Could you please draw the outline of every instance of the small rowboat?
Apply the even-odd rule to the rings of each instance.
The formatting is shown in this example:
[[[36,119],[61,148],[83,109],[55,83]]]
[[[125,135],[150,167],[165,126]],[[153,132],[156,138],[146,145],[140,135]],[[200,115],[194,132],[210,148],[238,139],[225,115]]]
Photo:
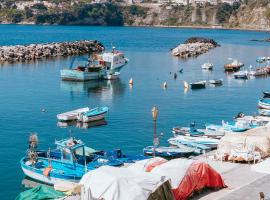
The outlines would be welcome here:
[[[191,89],[201,89],[206,87],[206,81],[200,81],[198,82],[190,83]]]
[[[245,65],[237,60],[235,60],[231,63],[225,64],[224,67],[225,71],[236,71],[241,70],[239,69]]]
[[[97,107],[95,108],[94,108],[88,111],[83,113],[79,113],[77,117],[78,121],[84,122],[88,122],[97,121],[105,118],[105,114],[108,112],[109,108],[107,107]]]
[[[90,110],[90,108],[88,107],[84,107],[86,108],[82,108],[78,109],[63,113],[57,115],[57,119],[60,121],[70,121],[77,120],[77,118],[78,114],[86,112]]]
[[[258,102],[258,104],[259,108],[263,109],[267,109],[270,110],[270,98],[262,98],[264,99],[260,99]]]
[[[265,116],[266,116],[270,117],[270,110],[266,109],[259,109],[258,111],[260,115]]]
[[[194,152],[194,148],[188,147],[184,145],[180,145],[182,146],[174,147],[166,147],[162,146],[155,148],[155,156],[158,156],[168,158],[174,158],[185,157],[189,157]],[[154,153],[153,146],[147,146],[149,147],[145,147],[143,150],[144,155],[151,156],[153,156],[153,151]]]

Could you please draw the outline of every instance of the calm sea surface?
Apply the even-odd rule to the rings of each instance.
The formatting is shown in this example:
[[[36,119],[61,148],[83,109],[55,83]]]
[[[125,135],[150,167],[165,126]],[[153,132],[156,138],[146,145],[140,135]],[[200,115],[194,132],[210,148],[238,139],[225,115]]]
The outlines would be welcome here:
[[[253,79],[245,81],[239,80],[234,80],[232,76],[224,73],[223,64],[227,62],[229,57],[238,58],[247,65],[256,65],[255,59],[259,56],[270,56],[269,43],[251,42],[250,39],[260,39],[270,37],[268,33],[258,32],[223,30],[210,30],[167,28],[99,27],[73,26],[34,26],[0,25],[0,45],[9,45],[92,39],[100,40],[109,49],[113,45],[125,52],[130,61],[128,65],[121,71],[121,79],[114,81],[93,81],[85,83],[79,83],[61,82],[59,74],[59,70],[68,66],[72,58],[65,58],[49,60],[28,64],[13,64],[0,66],[0,109],[1,113],[0,122],[0,172],[1,176],[0,187],[0,199],[14,199],[23,187],[21,183],[24,177],[19,164],[20,158],[25,155],[29,133],[37,131],[40,142],[39,147],[45,149],[53,145],[55,139],[61,139],[72,135],[81,139],[90,146],[97,149],[104,149],[121,148],[124,152],[132,154],[141,154],[142,148],[152,143],[153,128],[151,109],[153,105],[157,105],[159,109],[158,124],[158,131],[165,134],[161,144],[166,144],[166,140],[171,136],[171,128],[176,125],[186,126],[193,121],[202,126],[205,122],[219,123],[223,120],[229,120],[240,111],[250,114],[256,113],[256,104],[263,90],[270,90],[270,78]],[[57,126],[56,114],[62,112],[81,107],[107,105],[110,109],[107,119],[107,125],[83,129],[74,127],[62,128]],[[170,55],[168,50],[192,36],[203,36],[215,39],[222,46],[194,59],[180,60]],[[224,81],[224,85],[220,87],[208,87],[202,90],[184,92],[183,85],[184,80],[188,82],[211,79],[221,77]],[[201,64],[209,60],[215,65],[214,70],[210,73],[201,70]],[[174,73],[181,68],[185,70],[175,81],[170,73]],[[135,85],[130,89],[128,82],[132,76]],[[166,91],[161,86],[165,80],[169,84]],[[46,108],[46,112],[41,112],[42,108]]]

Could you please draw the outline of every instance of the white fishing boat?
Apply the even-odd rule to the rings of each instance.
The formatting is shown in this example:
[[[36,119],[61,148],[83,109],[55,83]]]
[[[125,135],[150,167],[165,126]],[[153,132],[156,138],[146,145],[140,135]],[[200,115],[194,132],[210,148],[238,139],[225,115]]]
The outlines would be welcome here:
[[[70,121],[77,120],[77,116],[81,113],[84,113],[90,110],[90,108],[88,107],[84,107],[86,108],[82,108],[70,111],[63,113],[57,115],[57,119],[60,121]]]
[[[212,70],[213,68],[213,64],[209,62],[205,63],[200,67],[203,69],[208,70]]]
[[[101,79],[105,77],[109,74],[115,74],[113,73],[118,72],[128,63],[128,59],[123,56],[125,55],[121,52],[114,49],[110,52],[105,52],[101,54],[95,54],[90,57],[85,65],[81,65],[76,67],[77,68],[73,68],[72,65],[67,69],[63,69],[60,71],[62,80],[81,81],[86,81],[90,80]],[[109,78],[112,77],[113,76],[109,76]]]
[[[112,72],[114,73],[110,72],[109,73],[105,73],[107,74],[103,76],[103,79],[108,80],[118,79],[120,75],[120,72]]]
[[[244,70],[246,71],[240,71],[233,74],[234,78],[237,79],[248,79],[248,71]]]

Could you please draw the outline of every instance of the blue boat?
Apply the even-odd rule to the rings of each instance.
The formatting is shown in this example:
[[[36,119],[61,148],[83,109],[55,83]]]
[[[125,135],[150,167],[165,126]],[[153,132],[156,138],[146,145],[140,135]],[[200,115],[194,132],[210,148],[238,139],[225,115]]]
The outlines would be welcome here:
[[[266,109],[270,110],[270,98],[263,98],[259,100],[258,103],[258,107],[261,109]]]
[[[79,113],[77,117],[78,121],[85,122],[91,122],[101,120],[105,118],[105,114],[108,112],[109,108],[107,107],[95,107],[97,108],[90,109],[90,110],[85,112]]]
[[[175,135],[185,135],[196,136],[200,136],[204,135],[204,132],[200,131],[194,127],[196,126],[195,122],[194,122],[192,123],[191,123],[189,127],[173,127],[172,132]]]
[[[115,150],[111,151],[97,151],[88,147],[80,140],[74,138],[70,138],[54,142],[57,146],[55,150],[41,151],[37,151],[37,135],[31,135],[29,142],[29,147],[27,155],[20,160],[20,164],[23,171],[25,175],[35,180],[46,183],[52,185],[59,181],[66,181],[77,182],[81,179],[83,175],[89,171],[105,165],[114,166],[120,166],[126,163],[131,163],[140,160],[147,158],[144,156],[129,156],[123,155],[120,149]]]
[[[265,62],[266,61],[266,57],[258,57],[257,59],[256,57],[256,62],[261,63]]]

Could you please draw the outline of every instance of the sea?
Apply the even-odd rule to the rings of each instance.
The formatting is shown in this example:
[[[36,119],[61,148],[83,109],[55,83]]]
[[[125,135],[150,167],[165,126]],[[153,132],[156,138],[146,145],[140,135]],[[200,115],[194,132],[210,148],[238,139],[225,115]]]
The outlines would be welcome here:
[[[0,25],[0,45],[25,45],[35,43],[59,42],[81,40],[99,40],[109,52],[114,47],[123,52],[130,61],[122,70],[119,80],[105,81],[91,81],[83,83],[60,81],[60,69],[68,68],[73,60],[79,63],[82,57],[87,57],[87,55],[56,58],[27,63],[0,64],[0,176],[0,200],[15,199],[18,194],[25,189],[25,177],[20,166],[20,159],[26,155],[29,135],[34,132],[38,134],[39,142],[39,149],[54,148],[54,141],[72,136],[82,140],[90,147],[102,150],[110,150],[120,148],[125,154],[134,155],[142,154],[142,148],[153,144],[153,120],[151,111],[153,106],[157,106],[159,110],[157,120],[157,134],[163,133],[159,140],[161,145],[168,145],[167,140],[172,136],[171,129],[175,126],[187,126],[194,121],[197,127],[203,127],[205,123],[221,124],[221,120],[232,121],[234,116],[241,112],[252,115],[257,113],[257,100],[262,97],[262,91],[270,91],[270,78],[256,78],[245,80],[235,80],[232,75],[224,72],[224,64],[236,59],[244,63],[247,70],[252,66],[259,67],[267,63],[261,64],[256,63],[256,58],[262,56],[270,56],[269,43],[250,41],[254,39],[264,39],[269,37],[269,33],[263,32],[236,30],[137,27],[109,27],[87,26],[49,26],[27,25]],[[102,106],[109,106],[109,111],[106,117],[106,122],[101,124],[77,125],[69,126],[57,123],[56,114],[87,106],[91,107]],[[194,36],[205,37],[216,40],[221,46],[195,58],[180,59],[171,55],[170,50],[187,39]],[[209,79],[223,79],[223,86],[214,87],[207,84],[206,89],[194,90],[185,90],[183,86],[184,81],[189,83]],[[208,61],[214,64],[214,71],[206,71],[201,69],[201,65]],[[133,88],[128,84],[131,77],[134,81]],[[163,88],[163,82],[167,82],[167,89]],[[177,79],[172,77],[177,72]],[[179,73],[179,69],[183,69],[183,73]]]

